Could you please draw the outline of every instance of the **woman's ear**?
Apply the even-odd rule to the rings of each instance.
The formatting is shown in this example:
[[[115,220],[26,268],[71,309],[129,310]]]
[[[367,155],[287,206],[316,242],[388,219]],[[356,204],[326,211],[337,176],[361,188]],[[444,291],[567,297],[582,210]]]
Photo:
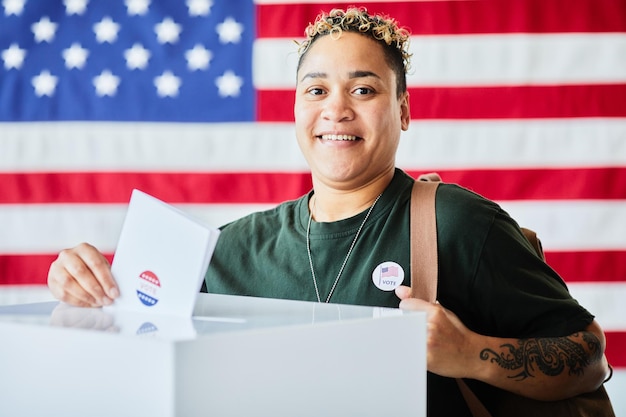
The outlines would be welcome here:
[[[401,121],[401,127],[403,131],[409,130],[408,129],[410,121],[410,112],[409,95],[408,91],[403,93],[399,100],[400,100],[400,107],[401,115],[400,113]]]

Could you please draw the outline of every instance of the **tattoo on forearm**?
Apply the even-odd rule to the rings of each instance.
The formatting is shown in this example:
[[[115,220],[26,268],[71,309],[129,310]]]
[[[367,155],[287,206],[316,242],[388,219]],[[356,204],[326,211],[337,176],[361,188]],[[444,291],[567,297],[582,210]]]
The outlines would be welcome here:
[[[513,343],[501,345],[502,351],[498,352],[491,349],[485,349],[481,351],[480,358],[497,364],[502,368],[518,372],[508,378],[520,380],[535,376],[537,370],[548,376],[556,376],[566,371],[571,375],[582,375],[586,366],[602,356],[600,348],[600,342],[594,334],[587,332],[581,332],[567,337],[518,339],[516,347]]]

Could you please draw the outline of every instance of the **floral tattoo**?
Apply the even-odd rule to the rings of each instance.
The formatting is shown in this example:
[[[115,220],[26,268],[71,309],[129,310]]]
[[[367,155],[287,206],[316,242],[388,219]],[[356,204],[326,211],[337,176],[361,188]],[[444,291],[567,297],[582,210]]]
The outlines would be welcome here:
[[[485,349],[481,351],[480,358],[497,364],[501,367],[518,373],[509,377],[520,381],[535,375],[538,370],[547,376],[556,376],[566,371],[571,375],[582,375],[586,366],[602,356],[600,342],[596,336],[588,332],[574,334],[568,337],[519,339],[516,346],[512,344],[501,344],[502,352],[497,352],[491,349]],[[585,345],[590,353],[586,352]]]

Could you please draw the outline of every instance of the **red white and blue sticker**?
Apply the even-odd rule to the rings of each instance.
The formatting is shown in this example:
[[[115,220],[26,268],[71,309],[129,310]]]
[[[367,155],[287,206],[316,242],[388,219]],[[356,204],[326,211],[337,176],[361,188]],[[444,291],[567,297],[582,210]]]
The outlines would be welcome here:
[[[151,307],[158,303],[159,290],[161,289],[161,284],[159,279],[156,274],[151,271],[147,270],[139,274],[138,285],[136,292],[138,299],[146,306]]]
[[[372,280],[376,287],[384,291],[392,291],[403,283],[404,279],[404,271],[400,265],[392,261],[388,261],[380,264],[375,268],[372,274]]]

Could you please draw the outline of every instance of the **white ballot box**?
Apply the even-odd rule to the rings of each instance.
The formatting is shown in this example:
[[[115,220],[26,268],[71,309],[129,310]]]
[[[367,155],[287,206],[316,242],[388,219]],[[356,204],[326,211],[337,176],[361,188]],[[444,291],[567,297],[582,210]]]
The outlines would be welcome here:
[[[221,416],[389,416],[406,415],[420,417],[426,414],[426,313],[379,308],[207,294],[199,294],[193,317],[184,318],[155,315],[141,316],[102,309],[75,308],[55,302],[0,307],[0,416],[156,417]]]

